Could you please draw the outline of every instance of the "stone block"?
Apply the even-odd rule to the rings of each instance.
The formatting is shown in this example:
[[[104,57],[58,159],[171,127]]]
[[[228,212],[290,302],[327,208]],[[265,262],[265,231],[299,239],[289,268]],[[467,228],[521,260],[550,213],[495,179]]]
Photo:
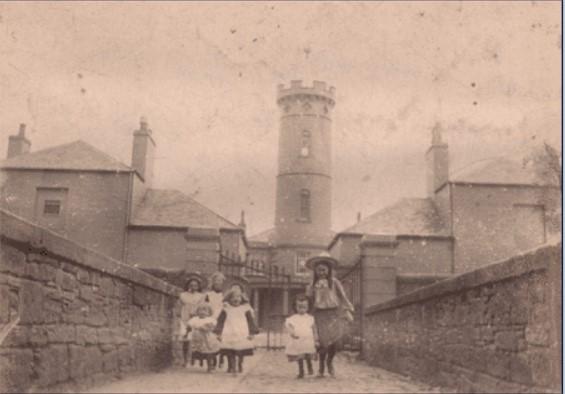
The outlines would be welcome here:
[[[56,281],[57,286],[66,291],[70,291],[74,290],[78,288],[78,283],[76,277],[70,273],[59,269],[56,273],[55,283]]]
[[[31,336],[31,327],[29,326],[16,325],[7,335],[4,340],[2,344],[3,347],[12,348],[27,347],[31,344],[30,340]]]
[[[516,354],[511,356],[510,361],[510,380],[517,383],[522,384],[530,385],[533,383],[531,367],[527,358],[524,354]]]
[[[98,304],[91,304],[89,310],[84,319],[85,324],[97,327],[106,326],[108,323],[107,318],[103,311],[103,307]]]
[[[90,285],[84,285],[84,284],[80,286],[79,291],[79,297],[83,300],[87,302],[95,302],[99,300],[100,298],[98,290],[98,287]]]
[[[496,333],[494,342],[497,349],[515,352],[519,350],[519,341],[524,335],[517,331],[504,330],[506,331],[501,331]]]
[[[69,374],[70,378],[78,381],[85,377],[87,372],[86,367],[86,348],[83,346],[69,345],[69,365],[70,363]]]
[[[119,353],[116,348],[114,348],[102,354],[102,370],[107,373],[114,373],[118,371],[119,365]]]
[[[549,359],[549,352],[542,350],[529,350],[526,354],[528,359],[528,363],[531,369],[531,374],[533,383],[538,386],[545,387],[550,387],[555,386],[556,382],[552,382],[553,376],[551,369],[551,363]]]
[[[63,310],[63,304],[50,298],[45,298],[43,303],[44,307],[43,314],[43,322],[48,324],[51,323],[57,323],[62,320]]]
[[[31,384],[33,375],[33,351],[30,349],[0,349],[0,369],[1,373],[0,386],[0,392],[4,393],[13,392],[27,392]]]
[[[52,385],[69,379],[69,360],[67,346],[65,345],[51,345],[49,346],[38,350],[37,357],[36,370],[38,379],[37,382],[38,386],[43,387]]]
[[[20,290],[20,324],[28,324],[41,323],[43,319],[43,301],[44,293],[41,285],[35,282],[25,280],[27,281],[22,281],[22,286]]]
[[[495,352],[489,359],[485,360],[487,367],[488,374],[495,377],[502,379],[508,379],[509,375],[510,361],[510,356],[506,353],[499,352]]]
[[[62,324],[55,325],[47,327],[47,335],[49,343],[71,343],[75,342],[77,337],[76,332],[76,328],[74,325]]]
[[[115,294],[115,287],[113,279],[109,277],[102,277],[100,281],[100,294],[104,297],[113,297]]]
[[[101,349],[97,346],[87,346],[85,349],[85,357],[86,361],[85,365],[88,372],[88,374],[94,374],[102,371],[103,363],[103,359]]]
[[[550,331],[549,324],[547,321],[543,321],[536,324],[527,326],[525,330],[525,336],[527,343],[532,345],[539,346],[549,346],[550,340]]]
[[[76,326],[76,343],[80,345],[92,345],[100,343],[98,337],[98,332],[96,328],[82,325],[78,325],[80,326]]]
[[[107,344],[111,344],[116,343],[115,336],[115,334],[111,328],[102,327],[97,330],[99,343]]]
[[[0,247],[0,272],[9,273],[19,276],[24,276],[25,274],[27,261],[26,259],[26,255],[22,252],[9,245],[2,243],[2,247]]]

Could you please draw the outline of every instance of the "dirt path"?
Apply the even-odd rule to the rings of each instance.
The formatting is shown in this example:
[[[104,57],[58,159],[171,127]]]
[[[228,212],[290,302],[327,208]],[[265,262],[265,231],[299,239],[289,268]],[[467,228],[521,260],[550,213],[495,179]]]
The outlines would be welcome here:
[[[313,376],[300,380],[295,379],[296,373],[296,364],[287,362],[282,351],[258,351],[256,355],[246,360],[245,370],[243,374],[234,377],[222,371],[207,373],[199,367],[183,368],[171,368],[162,372],[128,377],[123,380],[92,388],[88,393],[239,393],[335,393],[339,392],[348,393],[439,393],[439,390],[412,381],[407,378],[376,368],[371,367],[341,354],[335,360],[337,377],[320,379]]]

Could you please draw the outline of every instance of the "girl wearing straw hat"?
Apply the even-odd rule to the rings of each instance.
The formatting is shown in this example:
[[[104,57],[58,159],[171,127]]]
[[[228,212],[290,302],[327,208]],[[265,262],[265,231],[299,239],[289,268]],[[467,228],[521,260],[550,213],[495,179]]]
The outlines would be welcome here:
[[[206,279],[197,274],[188,274],[186,280],[185,291],[180,294],[181,309],[180,326],[179,336],[182,343],[182,349],[184,364],[187,368],[190,360],[192,365],[194,362],[191,353],[191,342],[192,336],[190,327],[188,323],[191,318],[196,315],[196,307],[205,300],[202,291],[206,284]]]
[[[338,263],[336,259],[332,258],[328,253],[323,253],[318,256],[310,258],[306,263],[306,267],[313,271],[313,281],[307,286],[306,295],[312,299],[313,314],[318,332],[318,336],[320,345],[318,350],[319,356],[319,372],[318,377],[323,377],[326,365],[329,374],[334,378],[335,374],[333,362],[337,349],[338,342],[345,334],[352,319],[353,306],[347,297],[340,281],[334,277],[334,272]]]

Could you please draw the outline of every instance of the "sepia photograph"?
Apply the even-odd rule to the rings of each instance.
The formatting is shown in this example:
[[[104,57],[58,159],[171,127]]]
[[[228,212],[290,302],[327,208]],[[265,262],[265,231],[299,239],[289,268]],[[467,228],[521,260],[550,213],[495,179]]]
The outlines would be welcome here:
[[[562,393],[562,4],[559,0],[368,1],[0,1],[0,393]]]

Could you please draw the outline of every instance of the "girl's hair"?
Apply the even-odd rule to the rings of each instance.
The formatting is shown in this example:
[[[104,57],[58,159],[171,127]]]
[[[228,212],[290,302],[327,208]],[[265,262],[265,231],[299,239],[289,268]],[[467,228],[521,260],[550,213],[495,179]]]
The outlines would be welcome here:
[[[223,299],[224,302],[229,302],[233,296],[237,294],[241,296],[241,304],[244,304],[249,302],[249,300],[247,296],[244,291],[239,290],[235,289],[234,289],[233,285],[232,287],[225,295]]]
[[[297,313],[297,306],[298,302],[306,302],[308,306],[308,310],[310,310],[310,303],[308,297],[304,294],[300,294],[298,295],[297,295],[294,301],[293,306],[294,312]]]
[[[211,316],[213,313],[213,311],[211,305],[207,303],[202,303],[198,305],[196,309],[196,313],[198,313],[200,310],[205,309],[207,312],[207,316]]]
[[[330,288],[332,288],[333,284],[333,271],[331,265],[323,261],[319,261],[314,267],[313,272],[313,285],[315,285],[320,279],[317,274],[316,269],[319,265],[323,265],[327,267],[328,269],[328,279],[327,277],[329,289]]]
[[[196,282],[198,286],[198,292],[202,292],[202,282],[198,278],[192,277],[186,281],[185,289],[189,290],[188,289],[191,282]]]

